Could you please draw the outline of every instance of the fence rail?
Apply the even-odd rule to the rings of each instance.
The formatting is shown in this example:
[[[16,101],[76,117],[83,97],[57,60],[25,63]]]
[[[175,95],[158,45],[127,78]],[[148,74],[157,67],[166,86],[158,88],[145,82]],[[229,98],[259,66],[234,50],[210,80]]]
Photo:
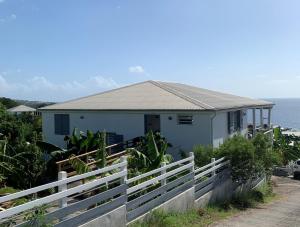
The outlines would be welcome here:
[[[55,188],[56,192],[44,197],[32,200],[24,204],[10,208],[0,212],[0,224],[9,218],[13,218],[17,215],[23,215],[27,212],[31,212],[33,208],[45,204],[51,207],[46,215],[46,219],[48,222],[55,220],[55,226],[75,226],[88,221],[96,217],[106,213],[118,207],[125,205],[127,212],[127,222],[131,221],[172,198],[184,191],[194,188],[197,199],[202,195],[210,190],[214,187],[214,180],[222,174],[224,169],[229,166],[229,162],[224,157],[217,160],[212,159],[210,163],[200,168],[194,168],[194,154],[191,152],[189,157],[169,164],[163,163],[161,167],[131,178],[127,179],[127,161],[126,156],[121,157],[119,163],[115,164],[83,174],[70,177],[63,171],[59,173],[60,179],[54,182],[37,187],[12,194],[6,196],[0,197],[0,205],[5,202],[14,200],[19,198],[28,197],[49,189]],[[25,223],[18,223],[22,227]]]
[[[62,171],[66,171],[68,174],[68,176],[72,176],[76,174],[76,172],[72,170],[72,166],[71,166],[69,161],[73,159],[80,159],[85,162],[88,166],[96,167],[95,164],[99,162],[92,159],[95,157],[98,150],[93,150],[95,151],[90,151],[76,156],[59,161],[56,162],[58,172]],[[122,156],[126,155],[126,148],[132,147],[135,143],[134,140],[129,140],[120,143],[112,144],[106,147],[106,150],[109,155],[107,157],[107,163],[113,163],[114,161]],[[116,153],[112,153],[112,150],[118,148],[121,150]]]

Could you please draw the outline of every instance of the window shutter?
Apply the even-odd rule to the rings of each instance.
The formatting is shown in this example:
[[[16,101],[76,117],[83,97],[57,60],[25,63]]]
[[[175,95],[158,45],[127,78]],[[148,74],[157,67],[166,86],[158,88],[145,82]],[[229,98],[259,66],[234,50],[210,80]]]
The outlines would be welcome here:
[[[227,123],[228,129],[228,134],[232,133],[231,132],[231,120],[230,113],[229,111],[227,115],[228,123],[227,121],[228,125]]]
[[[241,129],[241,111],[237,111],[237,129]]]
[[[70,134],[70,121],[69,114],[55,114],[54,117],[54,130],[56,135],[66,135]]]
[[[54,116],[55,120],[54,118],[55,122],[55,126],[54,124],[55,130],[55,134],[60,134],[61,132],[61,124],[62,126],[61,121],[61,115],[59,114],[55,114]]]
[[[64,114],[60,117],[62,117],[61,123],[62,127],[62,134],[64,135],[68,135],[69,133],[69,127],[70,127],[69,123],[70,123],[69,119],[69,115],[68,114]]]

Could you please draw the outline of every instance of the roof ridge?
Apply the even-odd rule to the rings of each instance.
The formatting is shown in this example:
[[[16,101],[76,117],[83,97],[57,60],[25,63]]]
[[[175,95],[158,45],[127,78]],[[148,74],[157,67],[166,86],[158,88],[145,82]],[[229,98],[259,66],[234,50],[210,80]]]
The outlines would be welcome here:
[[[110,90],[99,92],[95,94],[88,95],[86,96],[73,99],[58,103],[57,103],[40,108],[37,108],[42,110],[44,109],[48,109],[46,108],[53,106],[67,103],[83,99],[99,95],[112,92],[123,89],[124,88],[126,88],[134,86],[145,83],[150,82],[148,81],[141,81],[143,82],[139,82],[137,83],[131,84],[124,86],[118,87]]]
[[[199,107],[207,109],[207,107],[211,109],[216,109],[216,107],[210,105],[202,102],[183,93],[165,84],[163,84],[159,81],[155,81],[151,80],[149,82],[159,87],[164,90],[177,96],[189,102],[198,106]]]

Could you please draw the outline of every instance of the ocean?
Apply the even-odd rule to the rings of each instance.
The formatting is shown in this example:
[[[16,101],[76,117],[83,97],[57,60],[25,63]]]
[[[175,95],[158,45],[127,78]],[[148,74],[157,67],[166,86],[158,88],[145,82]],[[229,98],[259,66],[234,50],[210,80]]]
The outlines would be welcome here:
[[[271,122],[275,125],[279,125],[282,127],[288,128],[292,128],[296,130],[300,130],[300,98],[292,98],[290,99],[264,99],[264,100],[273,102],[275,105],[272,110]]]

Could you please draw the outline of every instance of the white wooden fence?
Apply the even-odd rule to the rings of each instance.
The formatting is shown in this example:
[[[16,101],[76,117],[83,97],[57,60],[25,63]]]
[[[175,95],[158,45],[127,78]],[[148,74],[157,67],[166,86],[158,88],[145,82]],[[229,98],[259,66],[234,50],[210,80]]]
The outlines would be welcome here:
[[[119,163],[107,167],[83,174],[67,178],[65,172],[59,172],[59,180],[51,183],[5,196],[0,197],[0,204],[9,201],[20,198],[29,197],[34,198],[36,194],[40,194],[43,191],[55,188],[56,192],[47,196],[36,199],[32,199],[28,202],[24,204],[10,208],[4,211],[0,212],[0,224],[5,221],[15,219],[21,219],[26,212],[32,212],[34,208],[43,205],[47,205],[46,221],[50,222],[54,222],[56,226],[77,226],[108,212],[122,205],[126,205],[127,213],[127,222],[134,219],[165,202],[182,192],[193,187],[195,188],[196,198],[198,198],[214,187],[214,179],[220,174],[224,168],[228,167],[229,162],[223,158],[216,160],[212,159],[211,163],[200,168],[194,169],[194,157],[192,151],[189,157],[173,163],[167,164],[163,163],[161,167],[140,175],[127,179],[127,162],[126,157],[122,157]],[[21,226],[25,224],[19,221],[17,225]]]

